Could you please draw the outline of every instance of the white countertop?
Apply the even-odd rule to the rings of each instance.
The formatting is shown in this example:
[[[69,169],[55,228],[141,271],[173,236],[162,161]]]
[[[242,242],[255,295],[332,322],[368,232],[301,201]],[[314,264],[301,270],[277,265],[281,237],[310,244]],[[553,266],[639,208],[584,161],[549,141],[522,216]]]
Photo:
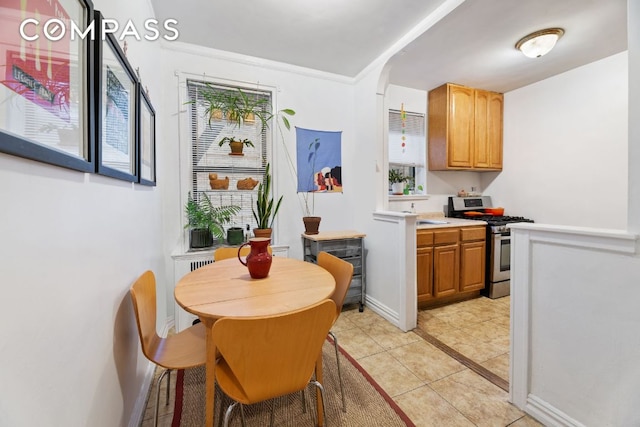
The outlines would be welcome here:
[[[486,226],[487,223],[485,221],[477,220],[473,220],[458,218],[446,217],[441,213],[419,213],[417,220],[425,219],[429,219],[441,221],[445,221],[448,223],[442,224],[416,224],[416,229],[430,229],[441,228],[458,227],[481,226]]]

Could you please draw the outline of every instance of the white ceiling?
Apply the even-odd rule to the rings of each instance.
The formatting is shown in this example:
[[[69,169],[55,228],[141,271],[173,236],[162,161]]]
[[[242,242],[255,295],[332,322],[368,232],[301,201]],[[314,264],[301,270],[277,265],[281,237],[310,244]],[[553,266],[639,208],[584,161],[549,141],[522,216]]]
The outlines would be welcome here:
[[[611,55],[627,49],[627,0],[467,0],[407,46],[391,60],[390,83],[427,90],[446,82],[453,82],[495,91],[506,92]],[[351,77],[355,76],[441,5],[457,0],[310,0],[256,0],[250,1],[228,0],[151,0],[157,17],[161,21],[168,18],[178,19],[179,41],[277,61]],[[531,32],[548,27],[563,27],[566,33],[552,52],[542,58],[528,59],[514,48],[516,41]]]

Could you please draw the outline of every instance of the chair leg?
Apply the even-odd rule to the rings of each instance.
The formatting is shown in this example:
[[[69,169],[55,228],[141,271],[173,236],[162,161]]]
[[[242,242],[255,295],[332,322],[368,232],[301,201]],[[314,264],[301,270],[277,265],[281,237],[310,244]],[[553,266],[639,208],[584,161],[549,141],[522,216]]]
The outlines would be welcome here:
[[[156,400],[154,416],[154,426],[157,426],[158,416],[159,407],[160,391],[161,382],[165,375],[169,374],[169,379],[170,377],[170,371],[172,370],[166,369],[160,375],[156,384]],[[168,403],[168,392],[167,394],[167,405]],[[167,388],[168,390],[169,385],[169,383]]]
[[[344,393],[344,389],[343,382],[341,374],[341,369],[339,353],[338,344],[338,339],[332,331],[329,331],[329,334],[332,338],[334,342],[335,353],[336,355],[337,367],[341,393],[342,401],[342,408],[343,412],[346,412],[346,401]]]
[[[307,406],[306,403],[306,388],[305,388],[301,390],[301,399],[302,409],[303,413],[306,413]]]
[[[313,380],[309,382],[311,382],[316,385],[317,388],[319,389],[322,402],[323,418],[325,427],[327,425],[326,408],[326,402],[327,402],[325,398],[324,389],[321,383],[316,380]]]
[[[169,403],[170,392],[171,382],[171,374],[170,369],[167,375],[167,381],[166,396],[166,400],[165,405],[168,405]]]
[[[227,409],[226,413],[225,411],[224,423],[224,427],[228,427],[229,418],[231,413],[233,409],[238,403],[239,402],[233,402]]]

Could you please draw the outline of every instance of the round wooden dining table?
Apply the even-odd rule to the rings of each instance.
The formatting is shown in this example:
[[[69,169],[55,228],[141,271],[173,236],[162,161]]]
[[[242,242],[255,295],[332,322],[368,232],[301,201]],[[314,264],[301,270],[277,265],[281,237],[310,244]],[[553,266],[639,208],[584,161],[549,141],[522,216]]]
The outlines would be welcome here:
[[[210,350],[215,348],[212,337],[212,327],[216,320],[223,317],[252,317],[282,314],[311,306],[330,297],[335,289],[335,279],[328,271],[315,264],[295,259],[282,257],[274,257],[268,277],[261,279],[254,279],[250,277],[248,269],[235,258],[215,262],[192,271],[179,280],[174,291],[174,296],[178,304],[187,311],[198,316],[206,328],[207,353],[206,372],[206,426],[214,426],[214,391],[215,353]],[[322,361],[320,355],[316,368],[316,376],[321,382],[322,374]],[[323,424],[320,401],[318,401],[318,415],[319,425]]]

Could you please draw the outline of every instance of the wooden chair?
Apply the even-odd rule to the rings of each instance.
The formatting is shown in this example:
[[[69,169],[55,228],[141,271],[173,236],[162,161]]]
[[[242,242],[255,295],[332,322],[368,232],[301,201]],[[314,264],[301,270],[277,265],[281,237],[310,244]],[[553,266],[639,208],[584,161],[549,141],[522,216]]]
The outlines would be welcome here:
[[[214,261],[219,261],[224,259],[233,258],[237,257],[238,251],[238,247],[218,247],[214,252]],[[241,249],[240,255],[244,257],[250,253],[250,246],[246,246]],[[269,245],[268,250],[269,254],[272,254],[272,249]]]
[[[336,322],[341,313],[344,302],[352,279],[354,268],[352,264],[326,252],[322,251],[318,253],[317,260],[318,265],[329,271],[333,276],[336,282],[336,287],[334,292],[331,297],[336,306],[336,310],[332,325]],[[346,412],[346,403],[343,384],[341,374],[339,353],[338,346],[338,340],[335,334],[329,330],[329,335],[333,338],[338,370],[338,375],[340,384],[342,401],[343,407],[343,411]]]
[[[317,386],[322,397],[323,409],[325,400],[322,384],[312,378],[316,364],[322,357],[322,347],[335,316],[335,303],[331,300],[326,300],[310,307],[280,315],[251,318],[222,318],[213,325],[213,341],[221,355],[216,364],[215,377],[220,389],[235,402],[226,410],[224,421],[224,427],[228,425],[230,415],[237,404],[252,404],[303,390],[310,382]],[[319,418],[321,413],[318,409]]]
[[[166,405],[169,401],[170,371],[176,369],[185,369],[205,364],[206,358],[205,329],[203,324],[198,324],[176,334],[163,338],[159,337],[156,330],[156,281],[153,272],[145,271],[130,288],[130,294],[132,299],[142,350],[146,358],[157,365],[165,368],[164,372],[160,375],[157,382],[156,403],[154,418],[154,425],[157,425],[160,388],[161,381],[166,374],[168,379],[166,399]]]

